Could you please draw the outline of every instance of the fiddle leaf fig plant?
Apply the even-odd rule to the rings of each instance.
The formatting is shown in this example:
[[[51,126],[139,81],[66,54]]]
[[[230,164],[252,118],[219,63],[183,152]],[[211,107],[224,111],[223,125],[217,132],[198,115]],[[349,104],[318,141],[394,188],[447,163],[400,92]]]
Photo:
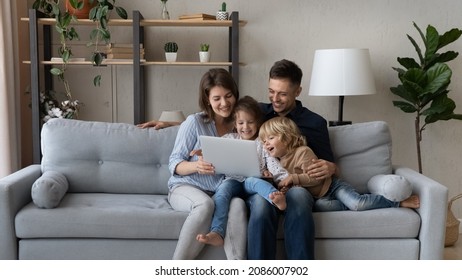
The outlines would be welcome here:
[[[462,115],[454,113],[456,106],[455,102],[448,96],[449,90],[448,88],[451,81],[452,71],[446,63],[456,58],[459,54],[454,51],[446,51],[441,53],[437,52],[444,47],[456,41],[462,34],[462,30],[454,28],[440,35],[434,26],[428,25],[425,35],[415,23],[413,23],[423,41],[424,51],[411,36],[406,35],[416,50],[418,57],[418,62],[414,58],[404,57],[398,57],[397,61],[403,68],[392,68],[398,72],[398,77],[402,84],[390,88],[391,92],[400,97],[405,101],[393,101],[393,104],[404,112],[415,114],[415,131],[417,150],[419,172],[422,173],[422,164],[420,144],[422,140],[422,134],[427,125],[442,120],[446,121],[453,119],[462,120]]]

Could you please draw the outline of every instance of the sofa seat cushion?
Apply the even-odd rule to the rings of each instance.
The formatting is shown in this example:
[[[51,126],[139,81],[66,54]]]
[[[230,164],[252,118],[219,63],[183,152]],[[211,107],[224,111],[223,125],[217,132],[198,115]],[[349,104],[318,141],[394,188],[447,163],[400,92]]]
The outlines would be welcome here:
[[[384,209],[377,209],[365,211],[336,211],[330,212],[314,213],[315,223],[315,234],[316,238],[416,238],[419,233],[421,220],[417,212],[407,208],[388,208]]]
[[[138,239],[177,239],[182,226],[188,213],[173,210],[169,204],[165,195],[109,194],[95,193],[68,193],[63,199],[59,207],[52,209],[40,209],[32,202],[18,212],[15,221],[17,237],[22,238],[109,238]]]
[[[419,235],[421,221],[418,213],[408,208],[388,208],[384,209],[377,209],[365,211],[345,211],[317,212],[313,213],[315,224],[315,237],[318,239],[360,239],[369,238],[378,239],[401,238],[415,238]],[[278,230],[278,239],[283,239],[284,235],[283,224],[285,219],[280,219]]]

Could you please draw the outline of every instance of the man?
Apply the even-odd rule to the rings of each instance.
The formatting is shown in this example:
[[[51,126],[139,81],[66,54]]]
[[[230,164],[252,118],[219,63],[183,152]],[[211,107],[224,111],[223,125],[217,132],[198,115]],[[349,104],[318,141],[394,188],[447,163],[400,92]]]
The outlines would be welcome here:
[[[287,259],[314,259],[314,221],[312,215],[312,210],[314,199],[306,189],[301,187],[292,187],[286,194],[287,207],[284,213],[277,210],[260,197],[256,195],[250,196],[246,201],[250,214],[248,228],[248,259],[276,259],[276,238],[279,216],[284,214],[284,237]],[[261,107],[265,115],[265,120],[278,116],[284,116],[293,120],[298,126],[307,139],[308,144],[320,159],[313,163],[310,167],[310,175],[322,179],[335,173],[336,167],[333,160],[326,120],[317,114],[304,107],[300,101],[296,100],[302,90],[301,83],[302,71],[294,62],[286,60],[276,61],[269,72],[269,84],[268,91],[270,103],[266,104],[261,103]]]

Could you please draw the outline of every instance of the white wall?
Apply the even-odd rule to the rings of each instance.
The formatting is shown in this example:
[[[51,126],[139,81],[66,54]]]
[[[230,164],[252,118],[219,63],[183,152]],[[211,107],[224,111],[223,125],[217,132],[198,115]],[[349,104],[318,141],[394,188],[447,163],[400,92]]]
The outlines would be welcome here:
[[[378,94],[370,96],[346,97],[345,102],[344,118],[355,123],[382,119],[389,123],[393,138],[393,160],[395,164],[405,165],[417,169],[417,165],[413,127],[414,116],[402,112],[391,104],[396,99],[389,88],[398,84],[397,73],[391,68],[398,65],[396,58],[408,56],[416,57],[415,52],[405,34],[411,35],[420,43],[420,38],[412,24],[413,20],[424,30],[429,23],[442,33],[454,27],[462,28],[461,12],[462,2],[457,0],[381,0],[351,0],[347,1],[333,0],[292,0],[288,1],[266,0],[237,0],[227,2],[229,11],[239,11],[241,19],[249,21],[240,31],[240,42],[241,60],[246,66],[241,67],[240,88],[242,95],[250,95],[261,101],[266,101],[268,72],[274,61],[285,58],[295,61],[304,70],[303,93],[300,99],[308,108],[319,113],[329,120],[337,119],[337,97],[307,97],[313,54],[316,49],[327,48],[362,47],[370,49]],[[430,125],[425,131],[422,144],[423,152],[423,173],[449,187],[451,197],[462,192],[462,150],[459,143],[462,138],[462,122],[454,120]],[[197,94],[198,82],[205,68],[201,67],[190,68],[147,66],[148,119],[156,119],[164,109],[179,109],[188,114],[197,111]],[[146,33],[147,60],[161,60],[163,55],[162,44],[170,39],[178,41],[180,46],[179,60],[197,60],[198,44],[205,41],[211,43],[212,60],[223,59],[226,55],[227,32],[222,30],[175,28],[149,29]],[[116,109],[116,113],[108,113],[114,121],[132,122],[130,90],[132,79],[129,66],[120,66],[103,75],[107,85],[119,85],[96,90],[104,92],[106,100],[98,101],[99,106]],[[221,0],[188,1],[172,0],[167,3],[171,17],[175,19],[182,14],[203,12],[214,14],[221,4]],[[160,0],[140,0],[135,1],[117,1],[125,6],[131,15],[131,10],[140,10],[145,18],[160,18]],[[462,113],[462,56],[449,64],[453,71],[450,96],[459,106],[455,112]],[[90,83],[79,82],[86,104],[98,99],[88,93],[97,94]],[[130,41],[131,29],[113,29],[114,42]],[[453,203],[453,210],[456,216],[462,217],[462,202]],[[451,50],[462,52],[462,39],[449,46]],[[94,113],[84,111],[81,118],[95,118]]]

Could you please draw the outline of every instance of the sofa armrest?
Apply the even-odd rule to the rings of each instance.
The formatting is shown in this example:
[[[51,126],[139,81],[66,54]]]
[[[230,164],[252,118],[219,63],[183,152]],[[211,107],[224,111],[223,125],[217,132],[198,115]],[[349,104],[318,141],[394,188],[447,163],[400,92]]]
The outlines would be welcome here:
[[[448,189],[443,185],[409,168],[398,166],[394,166],[394,173],[404,177],[413,185],[413,193],[418,194],[420,199],[420,208],[416,209],[421,218],[421,226],[418,238],[420,242],[420,254],[419,259],[443,259],[444,249],[445,231],[448,197]]]
[[[18,211],[27,204],[31,202],[31,188],[33,184],[41,175],[41,169],[40,165],[32,165],[0,179],[0,259],[17,259],[18,257],[17,242],[14,223],[15,217]]]

